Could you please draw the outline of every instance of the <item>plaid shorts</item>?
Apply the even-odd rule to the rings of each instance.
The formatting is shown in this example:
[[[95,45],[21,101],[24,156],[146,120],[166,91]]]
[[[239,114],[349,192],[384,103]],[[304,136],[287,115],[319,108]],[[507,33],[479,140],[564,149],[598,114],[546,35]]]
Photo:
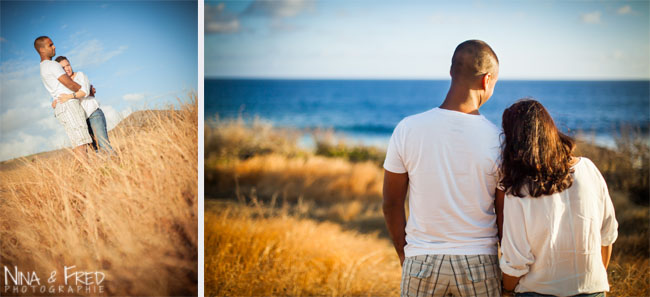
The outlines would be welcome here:
[[[403,265],[401,288],[401,296],[501,296],[501,273],[497,255],[421,255],[406,258]]]
[[[64,127],[67,134],[71,142],[74,147],[90,143],[93,143],[87,127],[85,112],[81,106],[79,100],[75,99],[71,99],[63,103],[58,103],[55,108],[55,116]]]

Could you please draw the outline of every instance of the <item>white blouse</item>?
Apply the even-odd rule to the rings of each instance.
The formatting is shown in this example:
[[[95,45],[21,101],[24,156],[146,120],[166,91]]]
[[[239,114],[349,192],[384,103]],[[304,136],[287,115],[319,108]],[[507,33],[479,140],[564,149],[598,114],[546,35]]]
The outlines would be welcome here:
[[[609,287],[606,270],[602,262],[601,246],[610,246],[616,239],[618,225],[605,181],[595,165],[589,159],[582,157],[573,167],[574,182],[571,187],[560,193],[534,198],[529,196],[522,198],[509,195],[505,195],[503,230],[500,265],[503,273],[521,278],[514,292],[533,292],[561,296],[608,291]]]
[[[80,85],[82,90],[86,93],[86,97],[82,98],[80,101],[80,103],[85,112],[87,118],[89,118],[92,113],[99,108],[99,102],[94,98],[96,97],[89,96],[90,92],[90,83],[88,77],[84,73],[80,72],[76,72],[74,80],[76,82]]]

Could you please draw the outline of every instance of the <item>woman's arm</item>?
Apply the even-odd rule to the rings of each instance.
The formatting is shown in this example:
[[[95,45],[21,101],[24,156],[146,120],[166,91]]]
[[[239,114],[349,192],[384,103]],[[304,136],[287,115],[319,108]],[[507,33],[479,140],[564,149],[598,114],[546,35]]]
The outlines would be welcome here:
[[[503,213],[504,211],[504,200],[505,192],[497,188],[496,190],[495,209],[497,216],[497,221],[499,240],[501,244],[503,233],[503,223],[504,217]],[[521,277],[517,277],[511,276],[503,272],[503,288],[507,291],[513,291],[516,287]]]
[[[612,249],[612,245],[608,245],[610,246],[601,246],[601,253],[602,259],[605,269],[607,269],[609,263],[611,258]]]
[[[503,273],[503,288],[508,291],[513,291],[516,287],[521,277],[517,277],[511,276],[505,273]]]
[[[63,103],[71,99],[80,99],[86,97],[86,93],[81,89],[80,90],[72,94],[61,94],[52,104],[53,107],[55,107],[55,105],[59,103]]]
[[[71,99],[77,99],[81,100],[89,94],[90,85],[89,81],[87,77],[84,73],[80,72],[76,72],[74,75],[74,82],[78,84],[80,87],[77,91],[72,94],[63,94],[58,97],[52,104],[53,109],[58,103],[63,103]]]
[[[535,261],[535,257],[532,252],[532,248],[528,240],[526,224],[526,212],[524,202],[521,198],[508,196],[503,198],[503,231],[503,236],[501,244],[501,250],[500,267],[503,273],[503,288],[506,290],[513,290],[517,287],[520,280],[523,277],[530,271],[530,267]]]

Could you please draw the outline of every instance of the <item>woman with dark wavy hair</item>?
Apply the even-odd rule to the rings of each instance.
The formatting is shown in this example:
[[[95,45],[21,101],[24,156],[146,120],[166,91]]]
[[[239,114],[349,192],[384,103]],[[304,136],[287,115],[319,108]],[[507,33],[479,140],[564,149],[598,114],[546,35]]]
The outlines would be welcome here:
[[[611,254],[612,245],[617,236],[617,224],[605,181],[595,165],[588,158],[572,156],[575,144],[571,138],[558,131],[550,115],[540,103],[531,99],[522,99],[504,111],[502,119],[503,135],[500,189],[497,193],[497,208],[501,218],[498,219],[503,236],[502,240],[500,266],[503,272],[504,290],[514,290],[517,296],[604,296],[604,292],[609,290],[606,270]]]

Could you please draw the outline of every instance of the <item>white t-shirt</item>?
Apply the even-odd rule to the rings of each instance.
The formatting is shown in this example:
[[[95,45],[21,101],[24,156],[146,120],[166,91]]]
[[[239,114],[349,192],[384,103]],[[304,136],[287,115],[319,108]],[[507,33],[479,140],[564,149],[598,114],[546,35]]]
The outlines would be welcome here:
[[[497,254],[497,230],[494,203],[497,180],[497,162],[500,152],[500,130],[482,115],[472,115],[444,109],[435,108],[426,112],[405,118],[396,127],[390,140],[384,165],[385,170],[396,173],[408,173],[409,181],[409,216],[406,227],[406,242],[405,253],[406,257],[430,254],[452,254],[456,255]]]
[[[66,74],[62,66],[57,62],[49,60],[45,60],[40,62],[40,70],[42,81],[45,87],[51,96],[53,100],[57,99],[61,94],[71,94],[74,93],[57,80],[62,75],[66,75]]]
[[[533,292],[561,296],[608,291],[609,287],[606,270],[602,262],[601,246],[610,246],[616,239],[618,225],[605,181],[595,165],[587,158],[582,157],[578,163],[574,165],[573,182],[572,186],[560,193],[536,198],[506,195],[504,205],[503,239],[501,249],[503,254],[500,260],[500,266],[503,272],[509,275],[521,278],[515,290],[517,292]]]
[[[81,99],[81,105],[85,112],[87,118],[96,110],[99,108],[99,102],[94,98],[96,97],[88,96],[90,93],[90,85],[88,77],[82,72],[76,72],[74,80],[76,82],[81,86],[81,90],[85,92],[87,96]]]

